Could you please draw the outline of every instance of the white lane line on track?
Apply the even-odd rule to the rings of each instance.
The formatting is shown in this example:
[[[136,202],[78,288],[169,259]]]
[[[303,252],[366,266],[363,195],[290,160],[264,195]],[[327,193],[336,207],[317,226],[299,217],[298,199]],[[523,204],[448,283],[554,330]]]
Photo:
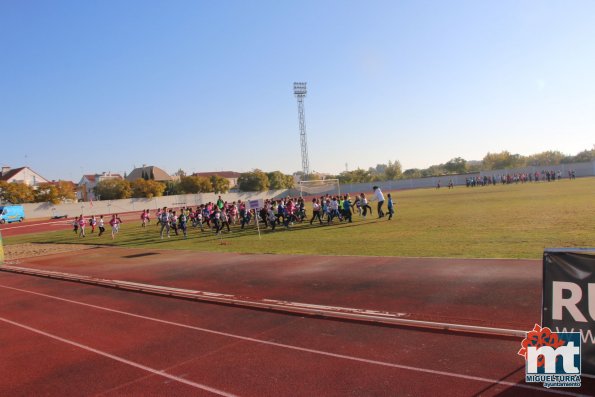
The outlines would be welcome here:
[[[190,381],[144,365],[123,358],[91,347],[86,345],[81,344],[74,341],[57,336],[29,326],[0,317],[0,321],[22,328],[27,330],[59,341],[68,344],[75,346],[82,349],[111,359],[143,370],[151,373],[160,376],[200,389],[219,395],[229,397],[236,397],[236,395],[225,392],[205,385]]]
[[[43,223],[29,224],[13,226],[3,228],[2,230],[6,232],[15,229],[16,229],[39,226],[43,225],[60,226],[72,226],[71,222],[45,222]]]
[[[189,325],[141,315],[86,303],[27,290],[6,286],[0,284],[0,288],[8,289],[35,295],[101,310],[147,320],[155,322],[203,332],[261,344],[335,358],[399,369],[430,374],[481,382],[486,383],[520,388],[555,394],[579,397],[588,397],[588,395],[550,389],[494,379],[430,369],[386,362],[328,352],[291,345],[263,340]]]

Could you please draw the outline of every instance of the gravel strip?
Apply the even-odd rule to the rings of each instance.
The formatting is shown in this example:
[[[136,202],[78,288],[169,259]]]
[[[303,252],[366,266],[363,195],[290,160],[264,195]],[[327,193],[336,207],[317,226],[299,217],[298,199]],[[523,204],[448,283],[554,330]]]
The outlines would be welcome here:
[[[46,255],[66,252],[83,250],[97,247],[92,245],[72,244],[44,244],[25,243],[21,244],[4,245],[4,253],[6,261]]]

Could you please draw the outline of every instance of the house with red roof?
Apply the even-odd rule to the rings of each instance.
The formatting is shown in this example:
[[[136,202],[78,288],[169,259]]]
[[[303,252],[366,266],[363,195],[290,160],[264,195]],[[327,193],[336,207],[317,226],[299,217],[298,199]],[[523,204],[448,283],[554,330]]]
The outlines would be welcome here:
[[[45,183],[49,181],[43,177],[39,174],[28,167],[23,167],[12,169],[8,166],[2,166],[0,174],[0,180],[9,183],[22,183],[31,186],[36,186],[41,183]]]
[[[80,181],[77,186],[77,197],[79,200],[86,201],[96,200],[99,199],[95,194],[94,189],[100,181],[108,179],[124,179],[120,174],[108,172],[104,172],[100,174],[91,174],[83,175]]]

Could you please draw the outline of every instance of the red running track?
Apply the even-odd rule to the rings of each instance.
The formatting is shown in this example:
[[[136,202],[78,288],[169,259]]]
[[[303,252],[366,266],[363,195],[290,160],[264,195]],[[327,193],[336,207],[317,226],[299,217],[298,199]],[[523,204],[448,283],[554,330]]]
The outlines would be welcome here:
[[[238,295],[256,299],[269,299],[387,311],[403,314],[405,318],[529,330],[540,320],[541,288],[541,262],[534,260],[488,260],[376,257],[349,257],[199,253],[193,251],[130,249],[111,247],[91,249],[74,253],[64,253],[29,259],[17,265],[103,278],[138,282],[171,287]]]
[[[297,396],[395,396],[552,395],[565,392],[525,385],[523,359],[516,355],[520,340],[343,322],[174,299],[68,282],[0,272],[0,370],[5,375],[0,382],[0,395],[184,395]],[[411,318],[450,320],[482,325],[488,320],[496,325],[530,328],[539,315],[540,268],[535,261],[473,261],[394,258],[320,257],[221,254],[101,248],[75,254],[60,254],[20,261],[22,266],[241,295],[411,313]],[[582,389],[564,391],[573,394],[593,394],[594,380],[584,377]]]
[[[468,336],[430,333],[401,328],[391,328],[291,316],[209,304],[204,304],[20,275],[1,273],[0,278],[0,339],[6,342],[0,354],[3,374],[0,389],[2,395],[146,395],[329,396],[354,396],[435,395],[449,396],[494,395],[542,395],[546,389],[524,385],[522,360],[515,356],[519,341]]]
[[[67,230],[72,228],[73,217],[65,219],[31,220],[29,221],[0,224],[0,231],[3,237],[7,237],[28,234],[62,230]],[[133,221],[140,219],[141,210],[136,212],[122,213],[119,214],[121,219],[126,222]],[[111,216],[108,214],[104,214],[104,219],[107,225]],[[88,215],[84,217],[88,219]]]

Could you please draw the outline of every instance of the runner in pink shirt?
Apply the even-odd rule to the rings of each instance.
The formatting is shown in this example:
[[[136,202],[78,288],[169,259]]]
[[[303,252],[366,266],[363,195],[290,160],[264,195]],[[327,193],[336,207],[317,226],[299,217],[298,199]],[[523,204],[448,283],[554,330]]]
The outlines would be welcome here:
[[[81,214],[78,220],[79,232],[79,237],[85,237],[85,224],[86,222],[82,214]]]
[[[121,222],[121,221],[117,215],[118,214],[114,214],[113,216],[112,214],[112,218],[109,223],[111,227],[111,233],[112,239],[114,239],[116,234],[119,232],[119,225]]]

